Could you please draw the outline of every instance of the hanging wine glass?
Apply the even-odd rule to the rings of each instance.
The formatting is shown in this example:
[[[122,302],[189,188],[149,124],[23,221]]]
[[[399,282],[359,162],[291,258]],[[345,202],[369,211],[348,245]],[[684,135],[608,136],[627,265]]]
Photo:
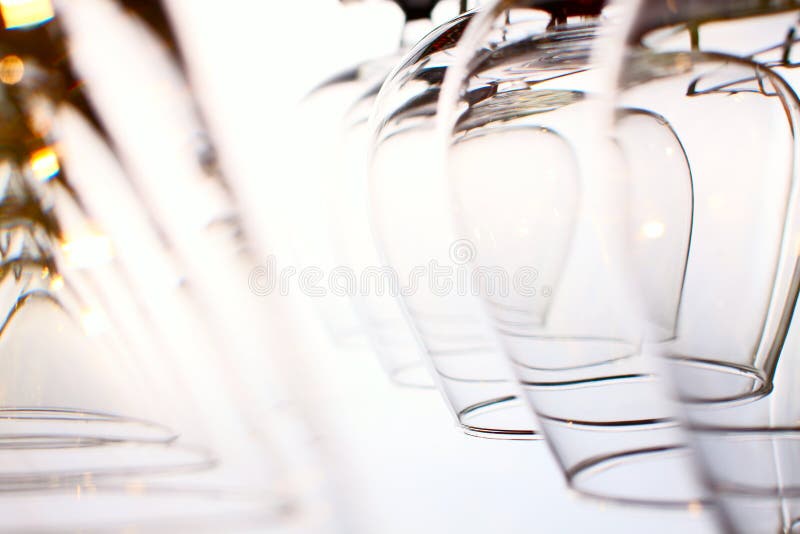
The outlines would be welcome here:
[[[296,176],[298,184],[293,187],[298,197],[293,205],[302,207],[292,214],[291,225],[293,230],[292,245],[301,268],[314,268],[328,274],[337,266],[340,259],[337,251],[338,217],[343,210],[346,215],[348,210],[337,209],[336,200],[342,185],[338,171],[341,118],[353,101],[366,89],[380,83],[397,58],[396,53],[381,57],[373,58],[333,76],[310,92],[298,108],[298,118],[295,124],[298,138],[303,140],[295,145],[303,154],[298,154]],[[313,297],[314,304],[333,340],[340,346],[364,344],[364,333],[348,292],[328,291],[326,295]],[[306,157],[307,153],[315,153],[315,158]],[[386,6],[394,4],[385,1]]]
[[[48,17],[16,26],[13,7],[2,3],[5,28],[0,33],[0,54],[4,65],[0,98],[3,143],[2,174],[2,294],[7,313],[0,329],[0,349],[3,353],[2,450],[0,465],[4,530],[111,528],[121,525],[157,527],[223,524],[251,528],[285,518],[287,500],[286,476],[272,452],[266,452],[242,417],[237,390],[200,317],[196,313],[176,270],[107,144],[107,139],[76,86],[58,22]],[[89,206],[101,215],[88,216]]]
[[[686,409],[690,430],[710,480],[736,532],[790,532],[797,528],[799,485],[797,461],[796,359],[793,355],[797,329],[792,320],[797,297],[797,129],[798,108],[793,52],[798,12],[789,5],[748,3],[700,6],[680,1],[672,11],[644,2],[630,28],[616,96],[616,106],[634,107],[659,116],[680,141],[690,170],[691,203],[685,203],[679,233],[691,238],[683,250],[673,249],[656,234],[648,238],[647,252],[636,266],[644,292],[644,308],[653,323],[665,310],[664,301],[654,296],[662,259],[685,266],[684,282],[670,298],[678,297],[675,338],[660,346],[678,398]],[[645,185],[636,192],[641,217],[674,229],[674,222],[661,217],[673,210],[652,182],[641,179],[652,166],[637,164],[649,150],[669,152],[663,142],[623,119],[616,122],[616,135],[625,139],[624,152],[631,161],[632,183]],[[660,175],[665,181],[687,180],[672,171]]]
[[[535,438],[534,424],[526,406],[519,402],[506,365],[492,335],[484,329],[477,300],[462,286],[472,246],[453,229],[446,208],[448,201],[445,184],[435,168],[435,109],[442,79],[453,58],[453,49],[473,15],[468,13],[436,29],[409,52],[387,79],[377,99],[373,116],[373,134],[369,175],[371,217],[377,243],[385,259],[401,285],[398,294],[417,332],[441,391],[461,427],[469,434],[486,437]]]
[[[397,2],[403,10],[406,21],[398,52],[366,62],[355,68],[336,75],[313,91],[303,103],[303,117],[298,124],[303,137],[302,150],[307,152],[310,146],[319,147],[311,150],[321,155],[316,158],[297,158],[305,161],[298,173],[315,184],[296,188],[303,193],[298,203],[308,205],[310,209],[297,211],[300,220],[292,226],[300,228],[304,237],[294,238],[308,251],[325,252],[329,260],[309,262],[300,252],[300,263],[317,267],[324,264],[323,272],[328,274],[328,292],[317,299],[333,337],[343,344],[365,336],[390,378],[397,384],[418,387],[432,387],[431,379],[422,360],[418,344],[393,296],[364,293],[371,280],[361,280],[382,263],[373,244],[368,222],[364,170],[369,136],[367,122],[376,95],[386,75],[407,50],[417,42],[437,21],[444,22],[462,7],[459,2]],[[342,309],[352,307],[358,320],[355,324],[350,312]],[[334,116],[320,127],[320,117]],[[309,141],[309,129],[316,141]],[[331,168],[335,169],[333,178],[329,177]],[[314,129],[303,126],[314,123]]]
[[[369,223],[365,170],[369,139],[368,119],[377,94],[389,69],[402,57],[401,52],[411,47],[421,35],[431,27],[431,19],[436,2],[398,2],[404,10],[407,22],[399,52],[383,63],[386,68],[382,75],[366,82],[350,104],[349,109],[338,125],[340,139],[332,148],[341,156],[338,162],[339,174],[331,184],[328,196],[332,201],[331,236],[337,268],[329,277],[331,289],[349,297],[373,349],[389,376],[397,384],[418,387],[432,387],[431,378],[423,362],[417,340],[410,329],[396,300],[397,285],[390,269],[386,269],[374,245]]]
[[[156,38],[148,27],[110,2],[65,3],[62,13],[70,36],[71,50],[93,106],[97,109],[137,194],[144,202],[164,241],[183,271],[203,314],[209,319],[212,334],[229,349],[230,362],[244,382],[242,392],[252,398],[244,408],[253,421],[269,420],[265,413],[294,397],[284,381],[292,354],[266,354],[264,347],[289,345],[288,333],[281,320],[267,318],[245,281],[255,262],[238,218],[238,205],[223,177],[218,172],[211,172],[198,155],[194,136],[198,122],[194,103],[185,80],[165,45]],[[117,59],[133,41],[139,44],[139,54],[122,68]],[[101,30],[109,25],[117,30],[110,37]],[[182,209],[176,209],[187,196],[194,200]],[[289,449],[299,444],[286,443]],[[275,430],[263,428],[268,434]]]
[[[625,236],[630,201],[621,166],[620,147],[608,140],[602,127],[603,94],[607,72],[597,56],[605,47],[600,31],[614,32],[623,13],[606,8],[603,2],[518,2],[503,0],[486,7],[464,33],[457,63],[448,71],[439,108],[442,137],[446,144],[446,167],[457,223],[475,248],[473,271],[488,316],[570,486],[581,493],[627,503],[699,507],[706,497],[674,408],[666,395],[647,341],[669,336],[673,326],[667,313],[661,329],[651,329],[640,319],[639,301],[631,287]],[[627,120],[674,150],[669,169],[688,177],[679,142],[657,115],[627,109]],[[685,245],[687,223],[681,219],[688,211],[690,185],[681,181],[658,186],[677,212],[668,214],[681,223],[667,235],[671,247],[678,249]],[[683,270],[674,262],[663,266],[657,294],[680,285]],[[508,280],[507,288],[487,283],[486,272]],[[644,229],[652,235],[662,230],[654,224]]]

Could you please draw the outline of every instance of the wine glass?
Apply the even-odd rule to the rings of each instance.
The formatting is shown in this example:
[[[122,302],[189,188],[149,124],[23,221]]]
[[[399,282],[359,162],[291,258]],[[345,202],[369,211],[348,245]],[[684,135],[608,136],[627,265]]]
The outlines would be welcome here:
[[[298,233],[294,238],[299,262],[327,274],[328,289],[326,295],[314,297],[332,338],[343,346],[357,344],[362,337],[367,340],[390,378],[398,385],[431,388],[433,384],[422,358],[419,345],[393,295],[379,295],[368,291],[370,272],[381,266],[382,261],[375,248],[368,220],[364,170],[369,141],[368,119],[378,91],[386,76],[407,51],[434,26],[447,21],[466,7],[457,2],[398,2],[405,19],[398,50],[390,55],[372,59],[337,74],[315,88],[303,101],[297,127],[301,137],[298,176],[300,196],[294,204],[305,207],[295,212],[292,225]],[[314,158],[304,157],[309,151],[318,155]]]
[[[232,528],[262,527],[287,518],[289,496],[298,489],[279,445],[263,431],[271,426],[286,431],[284,415],[273,416],[272,406],[254,405],[255,396],[245,389],[238,362],[207,310],[198,310],[199,271],[187,275],[172,242],[165,245],[165,227],[155,223],[109,140],[114,132],[116,148],[130,140],[113,131],[76,82],[74,56],[66,53],[62,23],[52,15],[17,26],[10,6],[3,5],[4,28],[0,37],[3,58],[2,101],[5,148],[3,160],[3,303],[11,305],[0,335],[4,355],[3,440],[4,528],[12,530],[58,528],[112,528],[120,523],[168,529],[167,525],[209,525],[219,521]],[[197,192],[184,183],[169,191],[180,196]],[[294,461],[307,453],[302,442],[295,441]],[[138,81],[143,89],[153,80],[143,75]],[[197,162],[193,146],[189,158]]]
[[[338,241],[341,230],[338,217],[351,211],[353,203],[345,199],[346,208],[339,208],[339,197],[342,185],[340,147],[342,117],[353,102],[367,89],[381,82],[397,58],[395,53],[371,59],[334,75],[313,89],[303,100],[298,108],[298,116],[295,123],[298,151],[294,190],[298,196],[292,204],[301,207],[291,215],[292,245],[296,260],[302,269],[314,268],[328,274],[341,263]],[[314,305],[334,342],[342,347],[364,345],[366,331],[353,307],[351,291],[329,291],[323,296],[313,296]],[[314,158],[306,157],[309,153],[315,154]]]
[[[525,395],[570,486],[582,494],[627,503],[699,508],[708,498],[678,419],[678,411],[668,398],[653,355],[652,342],[672,336],[675,300],[670,291],[681,284],[680,262],[664,263],[652,291],[666,307],[659,326],[644,322],[626,237],[630,222],[640,216],[623,170],[623,142],[609,139],[603,118],[610,73],[603,56],[626,11],[600,2],[518,2],[503,0],[491,3],[475,19],[462,38],[456,63],[448,70],[439,103],[440,133],[445,145],[445,167],[452,195],[452,212],[463,233],[476,248],[472,264],[482,302]],[[684,246],[689,186],[684,182],[661,185],[655,176],[647,184],[664,195],[665,211],[681,223],[675,230],[646,223],[645,235],[664,233],[669,253]],[[626,120],[665,144],[675,154],[665,171],[684,172],[687,168],[678,141],[657,115],[625,108]],[[508,281],[507,288],[487,283],[485,272]],[[637,253],[650,259],[645,245]]]
[[[435,166],[435,110],[441,84],[447,69],[452,62],[455,47],[473,15],[471,11],[441,26],[429,34],[403,58],[384,84],[377,98],[372,119],[372,144],[368,172],[371,216],[376,243],[398,283],[400,299],[418,335],[440,390],[459,424],[468,434],[485,437],[523,439],[537,437],[532,418],[526,406],[519,402],[509,371],[492,334],[485,329],[476,298],[464,286],[465,264],[472,253],[472,245],[452,227],[447,211],[448,199],[445,181]]]
[[[391,265],[386,265],[375,245],[368,214],[367,159],[371,137],[369,120],[379,91],[389,70],[365,83],[360,94],[350,104],[340,123],[339,143],[333,144],[331,149],[340,155],[338,176],[332,182],[328,198],[333,199],[331,225],[337,268],[328,279],[333,287],[341,286],[342,293],[348,293],[372,346],[389,376],[399,385],[431,388],[433,384],[418,341],[408,323],[398,302],[399,282]],[[407,20],[400,51],[410,50],[420,36],[431,28],[432,20],[446,15],[448,5],[436,13],[437,2],[398,2],[404,11]],[[404,53],[399,52],[386,63],[389,68],[403,59]]]
[[[696,6],[681,1],[673,12],[644,2],[630,25],[615,97],[617,106],[633,106],[657,115],[672,130],[682,146],[690,173],[665,172],[662,182],[681,180],[690,187],[692,200],[684,203],[678,233],[688,240],[683,250],[672,249],[654,235],[636,267],[651,321],[665,310],[664,302],[653,294],[660,260],[684,265],[684,283],[671,295],[678,298],[676,337],[659,346],[678,398],[685,408],[691,433],[709,477],[735,532],[790,532],[797,528],[798,510],[796,376],[797,362],[793,355],[797,329],[793,317],[797,296],[797,146],[796,135],[798,108],[793,53],[798,12],[789,6],[754,4]],[[663,213],[674,213],[657,189],[640,177],[651,167],[637,163],[649,149],[666,150],[661,141],[620,120],[614,130],[624,137],[634,182],[646,185],[636,193],[641,216],[660,222]]]
[[[371,59],[335,75],[312,90],[301,103],[296,127],[299,134],[297,180],[300,184],[294,188],[298,195],[294,205],[303,206],[293,214],[291,226],[295,233],[292,239],[296,257],[302,267],[317,270],[327,276],[327,287],[324,295],[314,295],[315,304],[333,340],[340,346],[353,346],[367,341],[393,382],[405,386],[431,387],[430,379],[422,364],[417,344],[392,298],[369,299],[361,293],[360,278],[364,268],[378,265],[366,218],[362,164],[366,150],[366,138],[360,121],[365,122],[375,93],[394,64],[431,24],[430,18],[437,2],[429,2],[424,6],[398,2],[406,18],[398,50],[388,55]],[[305,157],[310,152],[317,154],[314,158]]]

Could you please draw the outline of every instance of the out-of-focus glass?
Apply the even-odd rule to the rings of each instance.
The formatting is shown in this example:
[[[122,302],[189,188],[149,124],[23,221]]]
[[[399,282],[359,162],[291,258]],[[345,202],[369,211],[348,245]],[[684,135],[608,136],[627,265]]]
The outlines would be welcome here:
[[[335,224],[337,257],[348,275],[339,278],[351,294],[353,304],[361,320],[368,338],[386,372],[396,384],[417,387],[432,387],[432,380],[423,360],[421,349],[414,332],[408,323],[397,299],[399,281],[391,267],[386,265],[376,246],[369,218],[369,206],[366,163],[370,142],[368,120],[383,79],[368,89],[353,103],[343,119],[340,149],[341,156],[339,188],[334,198],[337,215]]]
[[[327,161],[333,164],[334,174],[324,178],[320,190],[324,192],[330,216],[329,229],[334,261],[328,272],[329,290],[339,298],[346,297],[353,307],[364,333],[390,378],[397,384],[415,387],[432,387],[431,378],[422,358],[420,346],[397,301],[397,282],[390,267],[385,265],[375,245],[369,221],[367,180],[365,174],[370,132],[368,122],[377,94],[387,74],[402,57],[402,52],[413,46],[432,26],[431,18],[445,16],[451,6],[429,12],[437,2],[411,3],[399,2],[404,9],[407,19],[398,54],[362,65],[359,69],[367,68],[378,75],[359,75],[359,84],[349,83],[348,91],[358,88],[358,92],[345,106],[346,111],[335,122],[335,133],[327,141],[329,150],[337,155]],[[344,81],[336,81],[335,86],[342,89]],[[334,86],[325,89],[329,94]],[[353,75],[339,77],[343,80]]]
[[[440,390],[462,428],[469,434],[485,437],[522,439],[536,437],[533,420],[527,406],[520,402],[507,365],[491,331],[487,331],[477,299],[466,282],[467,264],[474,252],[472,244],[452,226],[449,210],[449,198],[446,181],[436,165],[435,114],[441,84],[447,69],[453,60],[455,47],[473,15],[468,13],[435,29],[407,54],[387,79],[378,97],[373,116],[371,157],[368,170],[371,216],[378,247],[396,279],[399,296],[411,322],[415,327]]]
[[[305,154],[310,150],[319,156],[314,158],[298,157],[298,176],[304,185],[296,188],[301,194],[295,204],[304,207],[296,212],[297,219],[292,226],[301,230],[295,237],[300,263],[319,269],[327,283],[326,294],[314,297],[332,336],[341,345],[355,344],[365,337],[389,376],[396,384],[415,387],[432,387],[432,380],[423,360],[419,343],[396,299],[396,284],[375,245],[368,214],[367,181],[365,174],[370,134],[368,122],[378,92],[386,76],[407,51],[436,24],[446,21],[458,14],[461,2],[449,1],[399,2],[407,18],[397,53],[368,61],[335,76],[312,91],[304,101],[298,127],[303,142],[299,145]]]
[[[374,247],[366,213],[366,189],[363,170],[367,149],[366,124],[374,97],[392,66],[431,24],[427,17],[412,13],[407,18],[397,53],[367,61],[326,81],[310,93],[302,103],[299,130],[304,141],[299,145],[305,154],[312,150],[318,157],[298,157],[298,176],[305,184],[295,189],[302,194],[295,204],[303,207],[292,226],[301,230],[293,237],[301,266],[319,270],[326,284],[325,294],[312,296],[333,339],[342,347],[367,341],[390,378],[399,385],[430,387],[430,377],[422,364],[417,343],[400,310],[390,295],[378,295],[373,291],[369,293],[371,271],[379,269],[380,263]]]
[[[191,105],[176,78],[161,44],[111,2],[70,3],[63,20],[44,20],[0,32],[0,105],[3,145],[0,211],[3,301],[8,314],[1,327],[3,444],[0,462],[2,527],[10,531],[138,528],[259,529],[296,517],[293,494],[301,487],[292,469],[308,450],[300,427],[275,410],[276,374],[262,348],[254,345],[252,325],[230,309],[241,301],[235,289],[247,292],[246,275],[237,276],[239,240],[233,231],[221,183],[204,172],[195,143],[185,143],[192,123]],[[87,54],[87,42],[113,28],[117,32],[104,51],[117,61],[114,45],[139,45],[140,60],[125,61],[127,79],[112,68],[103,70],[103,56]],[[104,99],[115,85],[128,87],[116,96],[141,115],[139,123]],[[72,28],[79,19],[81,32],[66,51],[63,28]],[[88,100],[76,72],[82,73],[92,96]],[[140,157],[156,143],[151,160]]]
[[[299,207],[291,221],[292,241],[300,268],[315,268],[324,273],[330,273],[339,265],[341,224],[337,216],[350,213],[351,209],[342,209],[341,205],[344,201],[349,208],[353,207],[352,199],[341,200],[343,186],[339,170],[342,164],[340,155],[341,119],[353,102],[368,88],[380,83],[398,57],[389,56],[368,61],[350,70],[339,74],[315,88],[303,101],[298,109],[297,128],[303,142],[297,145],[303,152],[303,157],[298,156],[296,177],[300,184],[294,187],[299,196],[294,204]],[[340,293],[328,291],[322,296],[313,296],[315,306],[332,339],[340,346],[363,345],[365,332],[353,306],[352,295],[346,291]],[[306,157],[313,152],[314,157]]]
[[[138,234],[131,243],[87,215],[88,206],[117,210],[136,217],[116,220],[133,226],[146,220],[107,145],[78,96],[67,92],[69,80],[59,76],[46,61],[61,50],[49,40],[60,31],[54,21],[36,29],[1,30],[0,46],[6,67],[12,63],[17,74],[6,76],[0,89],[3,146],[0,170],[3,191],[1,200],[3,321],[0,330],[2,361],[2,418],[0,472],[4,529],[111,528],[115,525],[164,525],[221,521],[268,524],[285,513],[287,502],[277,459],[264,451],[240,418],[233,390],[220,382],[222,361],[203,342],[207,336],[188,330],[200,324],[161,247],[147,248],[150,272],[137,271],[127,259],[132,247],[143,246],[154,232]],[[170,322],[157,325],[149,310],[175,313]]]
[[[602,120],[607,71],[597,56],[605,44],[601,31],[613,32],[621,14],[597,2],[520,2],[500,0],[486,7],[469,26],[460,44],[458,61],[447,73],[439,108],[454,215],[465,237],[474,245],[473,273],[488,316],[544,434],[571,487],[583,494],[624,502],[699,508],[706,496],[673,403],[669,400],[647,341],[669,336],[673,327],[668,316],[661,331],[650,330],[641,320],[635,286],[631,285],[627,236],[629,212],[638,209],[629,197],[627,177],[621,173],[621,148],[609,139]],[[673,150],[672,169],[686,169],[679,142],[658,116],[629,109],[629,119]],[[666,265],[658,280],[666,293],[680,283],[680,273]],[[681,206],[690,188],[670,190],[674,205]],[[654,236],[661,230],[656,224],[646,225],[644,231]]]

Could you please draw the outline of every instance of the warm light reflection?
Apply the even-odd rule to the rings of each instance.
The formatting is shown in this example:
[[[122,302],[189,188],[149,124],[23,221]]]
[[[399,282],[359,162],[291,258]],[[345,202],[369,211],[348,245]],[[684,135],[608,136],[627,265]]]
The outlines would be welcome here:
[[[46,137],[52,129],[52,119],[53,113],[52,104],[40,97],[32,97],[30,101],[28,121],[30,127],[35,133],[42,137]]]
[[[24,63],[21,58],[15,55],[7,55],[0,60],[0,82],[9,85],[13,85],[21,81],[24,75]]]
[[[0,13],[2,16],[5,27],[8,29],[27,27],[41,24],[50,20],[54,17],[54,12],[52,4],[50,0],[0,0]]]
[[[641,234],[644,238],[649,239],[655,239],[659,238],[663,236],[665,231],[665,227],[663,223],[659,221],[648,221],[643,224],[641,228]]]
[[[60,169],[58,158],[54,150],[50,147],[45,147],[34,152],[31,157],[31,167],[36,179],[43,182],[50,180],[59,173]]]
[[[49,286],[51,291],[58,291],[64,287],[64,281],[62,275],[54,275],[51,280]]]
[[[687,506],[689,514],[695,517],[700,515],[703,509],[702,503],[695,501],[691,501]]]
[[[113,257],[113,248],[110,240],[107,236],[100,234],[89,234],[77,237],[64,242],[61,246],[68,264],[72,267],[80,268],[96,266],[109,262]]]
[[[130,495],[142,495],[146,492],[146,487],[144,483],[139,481],[131,482],[125,485],[125,491]]]
[[[83,328],[87,335],[92,336],[98,335],[104,332],[108,329],[108,321],[106,316],[102,310],[92,308],[88,308],[81,311],[80,317]]]

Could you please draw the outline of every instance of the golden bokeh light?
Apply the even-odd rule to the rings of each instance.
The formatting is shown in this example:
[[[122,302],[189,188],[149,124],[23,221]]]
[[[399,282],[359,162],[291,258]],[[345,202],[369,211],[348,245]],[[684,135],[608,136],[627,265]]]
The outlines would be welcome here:
[[[54,12],[51,0],[0,0],[0,14],[6,29],[11,29],[28,27],[42,24],[50,20],[54,17]]]
[[[42,182],[48,181],[57,175],[60,171],[60,167],[57,155],[52,147],[45,147],[34,152],[31,157],[31,167],[36,179]]]
[[[703,510],[703,506],[701,502],[697,501],[690,501],[687,507],[688,511],[692,517],[697,517],[701,514]]]
[[[13,85],[20,82],[24,75],[24,63],[21,58],[15,55],[7,55],[0,60],[0,82],[9,85]]]
[[[52,291],[57,291],[61,290],[64,286],[64,281],[62,275],[56,275],[51,278],[49,286]]]

